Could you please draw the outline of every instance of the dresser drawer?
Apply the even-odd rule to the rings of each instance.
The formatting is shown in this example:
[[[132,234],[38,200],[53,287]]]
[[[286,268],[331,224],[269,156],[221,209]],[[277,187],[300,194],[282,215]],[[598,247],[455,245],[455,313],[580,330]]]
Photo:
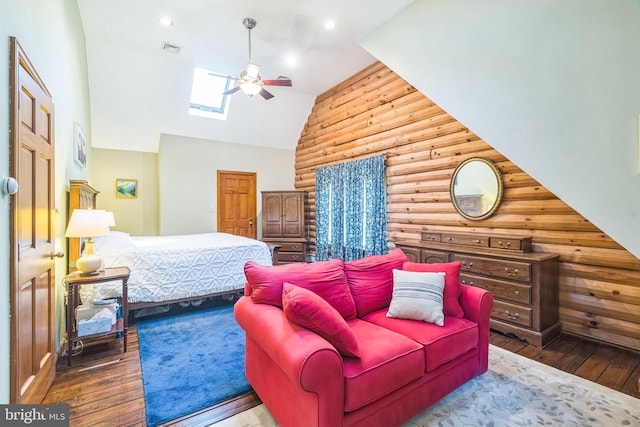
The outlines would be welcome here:
[[[531,238],[516,238],[490,237],[489,242],[489,247],[493,248],[526,252],[530,252],[532,249]]]
[[[532,326],[531,321],[531,317],[532,309],[528,307],[525,307],[500,301],[494,300],[494,303],[491,317],[529,328]]]
[[[441,242],[441,234],[437,233],[433,233],[423,232],[421,234],[421,241],[434,242]]]
[[[303,250],[304,244],[302,243],[277,243],[280,247],[280,253],[285,252],[302,252]]]
[[[303,253],[285,252],[279,252],[278,255],[278,262],[303,262],[305,261],[305,257]]]
[[[454,254],[453,260],[462,262],[461,272],[471,273],[517,281],[529,283],[531,279],[531,263],[506,260],[478,257],[461,254]]]
[[[450,234],[441,234],[441,242],[444,243],[463,245],[469,246],[484,247],[489,247],[489,238],[484,236],[472,235]]]
[[[481,288],[491,292],[495,299],[503,300],[517,303],[529,306],[531,305],[531,288],[529,285],[513,282],[509,282],[478,276],[467,274],[460,274],[460,281],[461,283]]]

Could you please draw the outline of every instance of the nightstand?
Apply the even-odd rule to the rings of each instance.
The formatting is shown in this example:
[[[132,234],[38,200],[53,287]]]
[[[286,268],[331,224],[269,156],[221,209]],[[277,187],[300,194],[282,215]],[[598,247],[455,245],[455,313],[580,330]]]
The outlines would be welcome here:
[[[73,347],[75,343],[81,340],[88,340],[105,336],[111,334],[117,335],[118,333],[122,333],[123,341],[123,351],[127,352],[128,312],[127,291],[130,272],[129,267],[116,267],[114,268],[106,268],[93,275],[85,275],[78,272],[72,273],[65,277],[65,282],[67,286],[67,339],[68,365],[71,366],[71,360]],[[117,319],[116,324],[108,331],[101,332],[79,336],[75,318],[76,308],[79,304],[79,288],[80,286],[112,281],[119,281],[122,283],[122,297],[118,298],[122,311],[122,317]]]

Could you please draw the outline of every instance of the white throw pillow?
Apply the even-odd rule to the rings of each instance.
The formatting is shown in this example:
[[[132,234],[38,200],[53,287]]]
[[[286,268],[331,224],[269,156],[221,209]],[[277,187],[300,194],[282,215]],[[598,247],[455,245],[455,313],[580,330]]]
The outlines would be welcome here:
[[[443,293],[445,282],[445,273],[437,272],[413,272],[393,269],[393,278],[394,281],[392,299],[386,317],[417,320],[432,323],[440,326],[444,326],[443,301]]]

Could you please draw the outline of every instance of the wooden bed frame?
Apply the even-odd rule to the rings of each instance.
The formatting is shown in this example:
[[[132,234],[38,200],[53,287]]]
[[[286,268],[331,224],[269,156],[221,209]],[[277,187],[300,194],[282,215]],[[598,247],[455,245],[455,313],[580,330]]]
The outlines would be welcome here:
[[[93,188],[84,180],[70,180],[69,187],[69,193],[67,215],[67,226],[72,213],[76,209],[96,209],[96,199],[99,191]],[[76,260],[81,256],[83,243],[81,238],[68,238],[68,245],[67,249],[68,259],[68,273],[76,271]]]
[[[70,180],[69,186],[68,215],[67,223],[74,209],[95,209],[97,196],[100,192],[90,186],[86,180]],[[200,300],[207,298],[221,296],[230,300],[240,297],[244,292],[243,288],[236,290],[220,292],[182,299],[170,300],[158,302],[151,302],[129,303],[129,310],[141,309],[142,308],[186,302]],[[68,238],[68,272],[72,272],[76,270],[75,265],[82,252],[82,241],[78,238]],[[278,246],[269,246],[271,251],[273,264],[276,265],[277,261]]]

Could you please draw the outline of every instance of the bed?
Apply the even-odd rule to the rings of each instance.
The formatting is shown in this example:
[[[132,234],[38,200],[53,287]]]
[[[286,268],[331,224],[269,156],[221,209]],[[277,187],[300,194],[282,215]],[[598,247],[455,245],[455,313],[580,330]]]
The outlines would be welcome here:
[[[128,266],[131,270],[128,286],[128,301],[131,309],[160,304],[198,299],[205,297],[234,293],[242,290],[245,282],[244,265],[247,261],[254,261],[263,265],[271,265],[272,261],[270,249],[265,243],[256,240],[224,233],[212,233],[188,235],[135,237],[123,232],[114,231],[108,236],[95,238],[94,251],[103,258],[104,267]],[[96,285],[94,297],[98,299],[116,298],[122,289],[120,283],[116,282],[114,286],[108,283]]]
[[[175,303],[198,302],[205,298],[217,296],[233,296],[241,294],[245,284],[244,265],[249,260],[265,265],[273,265],[274,252],[265,242],[225,233],[211,233],[171,236],[131,236],[125,232],[112,231],[109,236],[95,237],[94,252],[103,257],[104,267],[128,266],[131,270],[128,286],[129,310]],[[75,208],[87,209],[96,207],[96,198],[99,192],[81,180],[71,180],[69,195],[69,217]],[[97,285],[94,292],[94,299],[116,298],[121,291],[120,282]],[[74,268],[76,259],[80,256],[82,242],[78,239],[69,239],[69,267],[71,272]]]

